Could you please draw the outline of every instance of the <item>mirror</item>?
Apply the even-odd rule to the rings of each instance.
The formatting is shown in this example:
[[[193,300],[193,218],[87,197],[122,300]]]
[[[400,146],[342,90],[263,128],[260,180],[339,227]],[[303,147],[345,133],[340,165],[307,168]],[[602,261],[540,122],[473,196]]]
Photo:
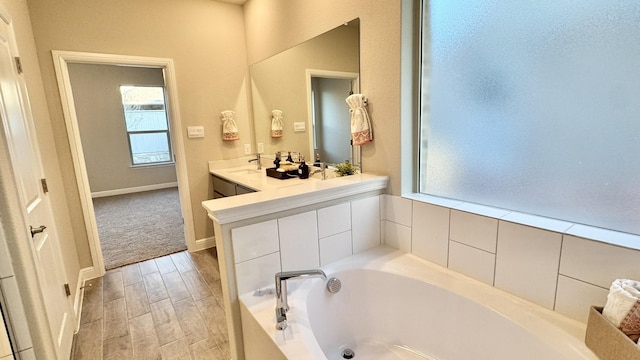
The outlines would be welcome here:
[[[351,146],[349,105],[344,101],[350,94],[359,92],[359,19],[356,19],[256,64],[250,66],[256,147],[259,151],[262,143],[265,157],[272,159],[276,152],[282,152],[282,156],[286,157],[288,151],[304,155],[307,163],[312,164],[318,153],[321,161],[331,164],[340,163],[348,160],[356,165],[360,165],[360,146]],[[281,111],[282,126],[280,131],[277,111],[274,119],[274,110]]]

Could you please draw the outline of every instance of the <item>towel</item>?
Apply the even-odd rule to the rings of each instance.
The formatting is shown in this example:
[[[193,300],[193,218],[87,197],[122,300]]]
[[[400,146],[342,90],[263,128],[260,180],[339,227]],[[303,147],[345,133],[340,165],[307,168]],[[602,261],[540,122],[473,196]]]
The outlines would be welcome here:
[[[237,126],[234,119],[234,115],[235,115],[234,111],[229,110],[221,111],[221,118],[223,126],[223,140],[226,141],[239,140],[239,135]]]
[[[373,135],[369,116],[365,107],[367,102],[367,100],[365,96],[361,94],[352,94],[345,99],[350,108],[351,120],[351,133],[353,141],[353,145],[362,145],[367,143],[373,141]]]
[[[272,110],[272,115],[271,134],[272,138],[277,138],[282,137],[283,133],[283,112],[280,110]]]
[[[640,337],[640,282],[632,280],[621,279],[617,279],[611,285],[606,304],[603,310],[603,316],[613,323],[618,328],[636,343]]]

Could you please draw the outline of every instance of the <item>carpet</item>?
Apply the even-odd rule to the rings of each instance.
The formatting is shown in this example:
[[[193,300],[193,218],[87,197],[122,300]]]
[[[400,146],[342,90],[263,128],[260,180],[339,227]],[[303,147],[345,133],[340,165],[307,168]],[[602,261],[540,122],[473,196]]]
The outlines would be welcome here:
[[[130,194],[105,197],[93,199],[94,207],[98,230],[106,270],[186,250],[187,249],[184,236],[183,223],[180,206],[179,196],[177,188],[171,188]]]

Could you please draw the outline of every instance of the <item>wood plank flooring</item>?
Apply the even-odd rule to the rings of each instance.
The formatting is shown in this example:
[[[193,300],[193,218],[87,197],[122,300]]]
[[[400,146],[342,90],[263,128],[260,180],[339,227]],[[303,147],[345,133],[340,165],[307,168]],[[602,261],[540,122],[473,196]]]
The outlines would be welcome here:
[[[230,360],[227,330],[222,302],[222,291],[218,263],[215,249],[208,249],[194,253],[181,252],[110,270],[102,278],[89,281],[92,286],[85,288],[80,329],[74,340],[72,360],[125,360],[132,359],[171,360],[175,359],[186,360]]]

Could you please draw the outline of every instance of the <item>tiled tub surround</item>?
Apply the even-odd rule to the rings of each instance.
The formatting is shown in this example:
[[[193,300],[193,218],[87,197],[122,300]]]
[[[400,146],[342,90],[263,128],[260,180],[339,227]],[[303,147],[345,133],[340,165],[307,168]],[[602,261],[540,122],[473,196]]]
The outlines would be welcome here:
[[[382,239],[386,245],[405,251],[478,280],[586,324],[589,306],[605,304],[610,284],[616,278],[640,279],[640,237],[566,222],[430,196],[418,195],[408,198],[384,195],[382,199]]]
[[[244,359],[243,350],[239,295],[273,285],[275,272],[286,270],[316,268],[370,248],[378,246],[381,242],[380,195],[386,188],[388,177],[364,174],[319,181],[311,181],[296,185],[202,202],[213,222],[219,259],[232,359]]]
[[[417,354],[427,354],[424,358],[445,359],[594,359],[598,359],[584,344],[584,327],[576,321],[410,254],[383,246],[379,246],[323,267],[328,277],[334,277],[342,280],[342,289],[336,293],[326,291],[326,280],[316,278],[293,282],[289,288],[289,300],[290,310],[287,314],[288,327],[282,331],[275,329],[273,296],[256,296],[251,292],[241,295],[242,317],[246,348],[246,359],[341,359],[340,351],[346,347],[354,350],[357,359],[424,359]]]

